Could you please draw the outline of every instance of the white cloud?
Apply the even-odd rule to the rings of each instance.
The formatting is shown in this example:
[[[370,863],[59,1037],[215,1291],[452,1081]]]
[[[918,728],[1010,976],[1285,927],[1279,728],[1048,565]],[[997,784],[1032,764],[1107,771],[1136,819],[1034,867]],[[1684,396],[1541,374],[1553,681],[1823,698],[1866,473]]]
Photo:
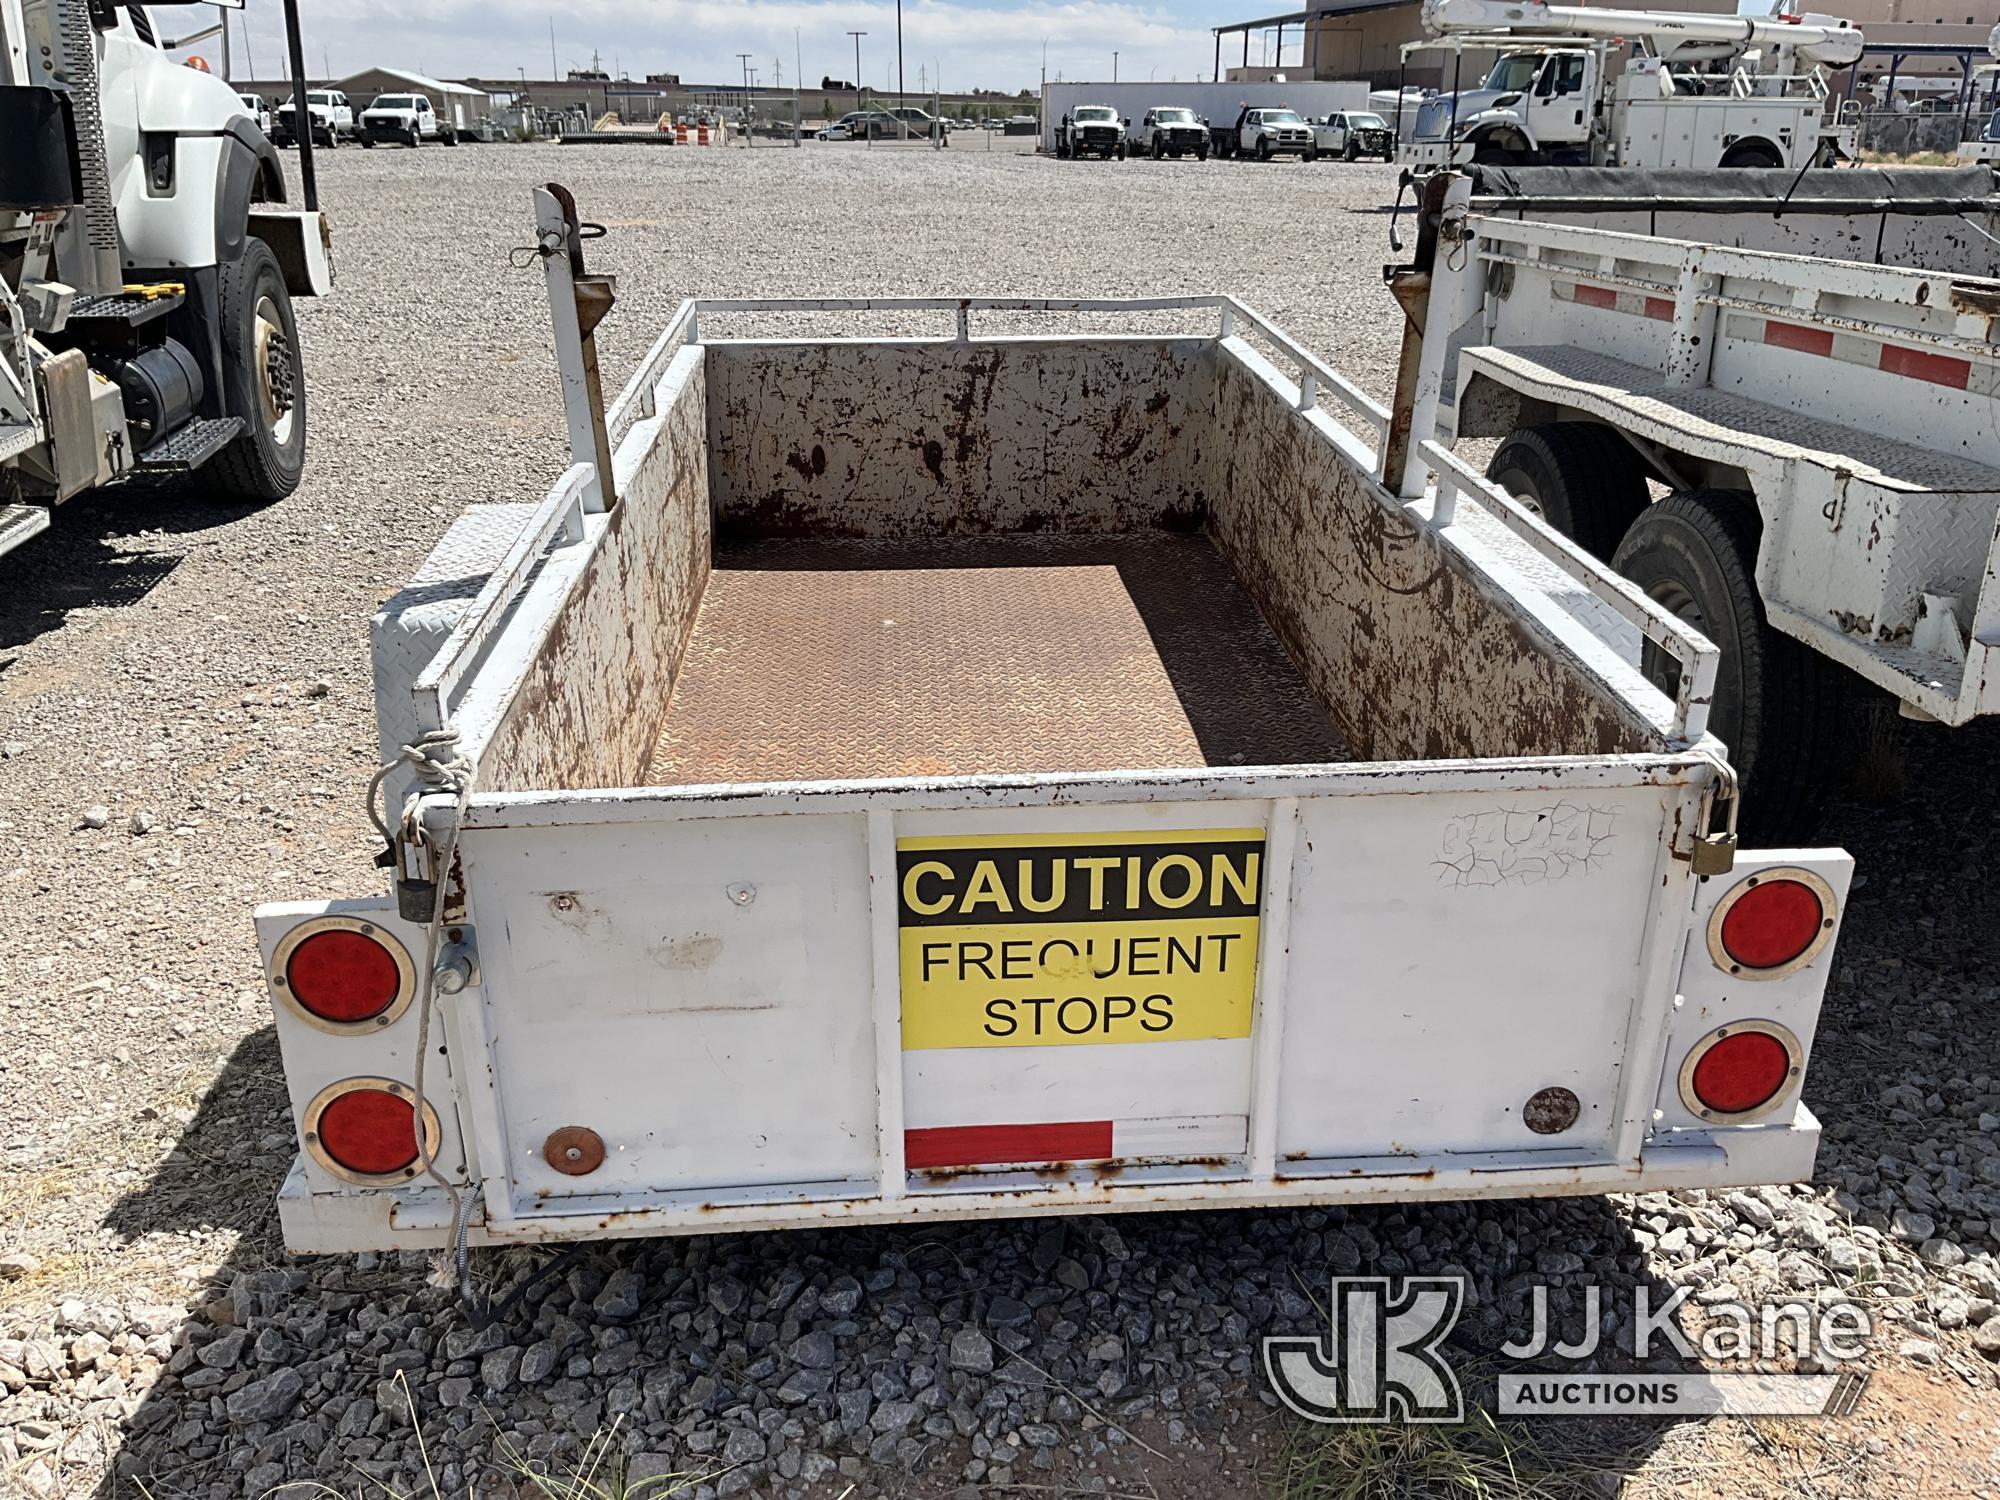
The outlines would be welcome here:
[[[737,52],[749,52],[760,83],[773,83],[775,61],[789,85],[801,61],[808,84],[826,75],[851,79],[855,60],[849,30],[862,30],[863,82],[878,88],[894,83],[896,12],[893,3],[869,0],[583,0],[554,12],[559,69],[588,66],[595,51],[603,68],[639,78],[652,71],[676,72],[687,82],[723,83],[742,77]],[[1159,10],[1114,0],[1036,1],[1007,10],[910,0],[902,8],[906,87],[916,91],[920,67],[952,89],[1034,87],[1040,79],[1045,39],[1049,77],[1109,79],[1115,50],[1121,79],[1206,76],[1213,64],[1212,34]],[[547,76],[550,69],[549,4],[512,0],[395,3],[391,0],[318,0],[302,7],[308,68],[317,75],[324,57],[336,76],[376,64],[410,67],[439,77]],[[281,72],[282,20],[277,5],[262,2],[247,16],[258,77]]]

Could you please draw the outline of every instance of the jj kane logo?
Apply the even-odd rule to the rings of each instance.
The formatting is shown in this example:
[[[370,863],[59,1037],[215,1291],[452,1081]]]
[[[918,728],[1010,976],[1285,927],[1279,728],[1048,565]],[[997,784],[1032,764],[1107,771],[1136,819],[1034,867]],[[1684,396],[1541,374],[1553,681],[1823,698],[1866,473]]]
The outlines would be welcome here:
[[[1462,1310],[1466,1288],[1458,1277],[1407,1277],[1393,1296],[1388,1277],[1333,1277],[1330,1284],[1329,1329],[1327,1337],[1271,1336],[1262,1341],[1266,1372],[1281,1400],[1296,1414],[1321,1423],[1449,1423],[1463,1420],[1464,1402],[1459,1382],[1439,1350]]]

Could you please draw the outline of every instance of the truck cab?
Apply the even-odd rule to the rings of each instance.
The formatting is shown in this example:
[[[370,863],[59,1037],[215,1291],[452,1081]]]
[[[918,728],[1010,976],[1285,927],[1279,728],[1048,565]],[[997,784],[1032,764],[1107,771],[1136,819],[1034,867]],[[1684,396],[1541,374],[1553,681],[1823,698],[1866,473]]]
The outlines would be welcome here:
[[[1430,167],[1467,162],[1502,165],[1559,157],[1574,158],[1586,150],[1592,134],[1601,65],[1594,48],[1536,48],[1502,53],[1478,88],[1439,95],[1420,109],[1410,145],[1416,163]]]

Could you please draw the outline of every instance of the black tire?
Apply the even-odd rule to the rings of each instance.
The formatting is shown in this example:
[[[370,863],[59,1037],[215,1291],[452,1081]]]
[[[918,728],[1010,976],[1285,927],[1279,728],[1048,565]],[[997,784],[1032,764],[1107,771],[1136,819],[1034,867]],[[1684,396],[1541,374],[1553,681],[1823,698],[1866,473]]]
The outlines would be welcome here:
[[[306,445],[306,393],[302,355],[289,296],[277,257],[261,239],[247,237],[241,257],[219,267],[218,282],[223,402],[226,413],[244,419],[247,429],[212,461],[212,473],[225,493],[266,504],[291,495],[302,477]],[[282,409],[275,417],[265,395],[269,389]]]
[[[1305,148],[1301,154],[1304,161],[1309,163],[1316,162],[1319,154],[1316,146]]]
[[[1115,152],[1110,154],[1115,154],[1115,158],[1121,161],[1125,160],[1128,154],[1126,144],[1120,141],[1115,148]]]
[[[1727,151],[1719,163],[1720,168],[1731,169],[1743,168],[1774,169],[1783,166],[1783,160],[1776,150],[1768,144],[1760,141],[1738,143]]]
[[[1531,503],[1552,526],[1599,559],[1610,560],[1630,526],[1650,502],[1644,470],[1635,452],[1613,427],[1589,422],[1558,422],[1523,427],[1511,435],[1495,453],[1486,474],[1520,499]]]
[[[1835,778],[1841,727],[1842,678],[1839,670],[1801,643],[1770,628],[1754,579],[1761,522],[1754,497],[1738,490],[1699,490],[1674,495],[1649,507],[1628,532],[1612,563],[1623,576],[1709,637],[1722,653],[1708,727],[1726,745],[1744,791],[1738,829],[1745,847],[1789,845],[1811,837]],[[1642,660],[1646,675],[1671,694],[1678,680],[1677,664],[1649,644]]]
[[[1517,154],[1509,149],[1495,145],[1482,144],[1475,148],[1472,160],[1474,165],[1511,166],[1519,164]]]
[[[1346,145],[1343,152],[1343,159],[1350,164],[1358,161],[1360,153],[1357,144],[1351,140]]]
[[[372,135],[364,135],[361,139],[361,143],[364,149],[373,149],[376,143]]]
[[[1197,146],[1195,153],[1197,160],[1205,162],[1208,158],[1210,153],[1207,144]]]
[[[1156,161],[1163,159],[1166,154],[1164,142],[1157,134],[1151,144],[1151,156]]]
[[[1261,162],[1269,162],[1272,158],[1272,147],[1268,138],[1260,137],[1255,148],[1256,157]]]

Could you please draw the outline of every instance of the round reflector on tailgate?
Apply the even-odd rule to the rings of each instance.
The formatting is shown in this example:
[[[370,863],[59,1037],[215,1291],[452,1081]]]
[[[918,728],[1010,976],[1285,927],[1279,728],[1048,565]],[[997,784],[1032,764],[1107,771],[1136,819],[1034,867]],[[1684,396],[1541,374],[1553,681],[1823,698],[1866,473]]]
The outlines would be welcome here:
[[[1794,867],[1779,867],[1745,878],[1718,901],[1709,920],[1708,937],[1712,960],[1732,975],[1753,979],[1779,978],[1800,969],[1817,957],[1831,939],[1835,924],[1836,900],[1831,886],[1819,875]]]
[[[363,1186],[396,1185],[414,1178],[420,1166],[412,1090],[397,1081],[378,1077],[355,1077],[334,1084],[321,1091],[308,1106],[301,1126],[305,1145],[316,1162],[335,1177]],[[440,1141],[437,1115],[427,1105],[425,1111],[426,1144],[434,1159]]]
[[[1703,1037],[1689,1053],[1680,1071],[1680,1090],[1687,1109],[1704,1119],[1721,1123],[1739,1123],[1762,1114],[1789,1093],[1801,1070],[1801,1054],[1795,1034],[1778,1023],[1756,1020],[1720,1026]]]
[[[305,921],[287,932],[273,952],[270,980],[274,992],[310,1024],[327,1031],[375,1030],[393,1023],[404,1011],[414,996],[414,967],[404,946],[379,924],[351,917],[327,916]]]

